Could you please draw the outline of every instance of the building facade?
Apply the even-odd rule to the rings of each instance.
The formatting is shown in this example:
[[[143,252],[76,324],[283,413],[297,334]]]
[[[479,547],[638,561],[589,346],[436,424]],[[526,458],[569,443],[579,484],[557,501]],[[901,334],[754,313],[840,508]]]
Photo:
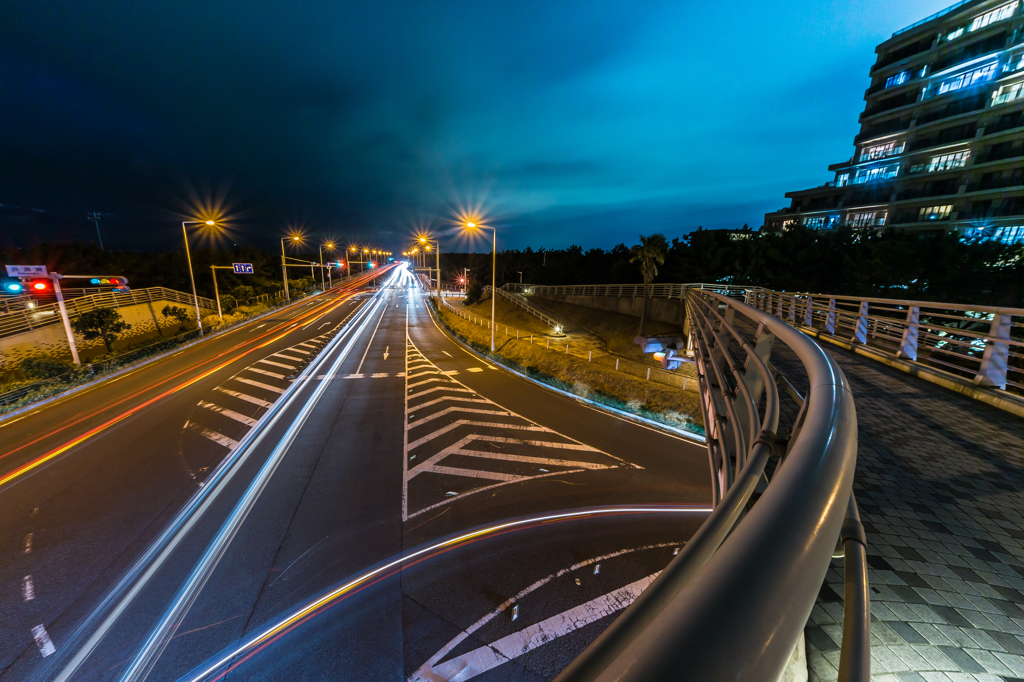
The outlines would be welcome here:
[[[878,230],[891,228],[915,231],[954,231],[966,237],[1015,242],[1024,240],[1024,0],[964,0],[898,32],[876,48],[877,58],[871,69],[859,134],[854,138],[855,154],[851,159],[828,167],[835,179],[820,187],[787,193],[791,206],[765,216],[765,231],[777,232],[799,224],[818,230],[844,226]]]

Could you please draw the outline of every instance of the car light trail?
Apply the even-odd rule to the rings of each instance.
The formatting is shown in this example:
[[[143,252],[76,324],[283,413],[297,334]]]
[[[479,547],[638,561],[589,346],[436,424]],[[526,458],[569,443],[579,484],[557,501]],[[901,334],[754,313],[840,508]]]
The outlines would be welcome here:
[[[438,542],[361,574],[299,608],[253,636],[243,644],[225,653],[215,662],[199,672],[182,679],[190,682],[217,681],[289,632],[346,598],[397,573],[459,547],[487,538],[545,525],[580,519],[639,514],[706,514],[712,512],[712,507],[700,505],[653,505],[623,506],[588,509],[541,515],[507,522],[475,530]],[[243,657],[222,672],[223,667],[239,656]]]
[[[94,417],[102,412],[132,400],[149,391],[250,344],[266,339],[260,343],[197,376],[174,387],[114,417],[0,477],[0,487],[70,450],[135,413],[207,377],[251,353],[279,340],[304,324],[310,318],[328,314],[352,298],[356,294],[347,290],[348,296],[335,302],[328,302],[290,321],[283,323],[284,329],[279,326],[223,352],[210,359],[196,364],[120,400],[105,408],[82,417],[60,428],[50,432],[1,455],[2,459],[72,426]],[[358,280],[347,285],[351,287],[361,285],[366,280]],[[269,338],[280,330],[279,334]]]

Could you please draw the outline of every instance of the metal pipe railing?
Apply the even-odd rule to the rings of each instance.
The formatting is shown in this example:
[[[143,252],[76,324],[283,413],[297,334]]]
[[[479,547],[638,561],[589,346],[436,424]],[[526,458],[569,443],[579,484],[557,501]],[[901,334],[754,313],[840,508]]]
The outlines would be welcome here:
[[[719,293],[690,289],[685,297],[700,384],[714,488],[717,482],[723,493],[712,514],[660,576],[592,645],[557,678],[557,682],[627,682],[679,680],[772,682],[780,677],[803,630],[840,537],[846,550],[847,598],[840,681],[868,682],[870,653],[867,626],[867,573],[863,536],[852,497],[857,445],[856,415],[852,396],[840,368],[810,338],[773,316]],[[773,344],[781,344],[796,357],[809,386],[795,419],[788,423],[780,409],[779,370],[770,363]],[[773,456],[779,458],[769,481],[765,467]],[[762,479],[769,483],[755,500],[754,493]],[[725,472],[732,467],[739,471],[731,484]],[[780,440],[779,426],[789,427],[788,437]],[[757,326],[752,339],[743,329]]]

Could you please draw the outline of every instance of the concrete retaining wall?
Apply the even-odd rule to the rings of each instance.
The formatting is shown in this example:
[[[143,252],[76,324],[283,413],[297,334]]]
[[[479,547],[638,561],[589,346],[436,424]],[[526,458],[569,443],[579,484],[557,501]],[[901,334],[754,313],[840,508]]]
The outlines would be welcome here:
[[[634,298],[561,295],[555,295],[544,297],[535,297],[542,301],[547,299],[639,317],[642,313],[643,301],[641,297]],[[649,319],[683,326],[685,315],[685,307],[681,299],[652,299],[649,303],[648,315]]]
[[[63,324],[49,325],[27,332],[0,339],[0,371],[13,371],[23,359],[32,356],[48,355],[70,360],[71,356]],[[179,302],[162,300],[129,306],[119,307],[117,311],[132,328],[123,333],[114,345],[115,349],[123,348],[135,343],[160,336],[168,336],[178,333],[180,327],[175,322],[162,317],[160,311],[167,305],[183,307]],[[102,340],[85,341],[76,333],[76,343],[82,362],[107,353]]]

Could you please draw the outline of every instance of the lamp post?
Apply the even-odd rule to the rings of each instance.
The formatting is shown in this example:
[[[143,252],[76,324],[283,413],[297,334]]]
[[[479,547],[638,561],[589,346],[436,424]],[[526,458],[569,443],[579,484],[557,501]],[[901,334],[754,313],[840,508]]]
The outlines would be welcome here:
[[[195,310],[197,318],[197,325],[201,337],[203,335],[203,331],[198,303],[198,298],[194,278],[190,256],[190,251],[187,236],[186,224],[204,224],[210,226],[215,226],[216,222],[210,219],[205,221],[182,221],[183,234],[190,277],[194,300]]]
[[[492,231],[493,237],[492,266],[492,309],[491,332],[491,352],[495,351],[496,306],[496,228],[479,225],[473,222],[466,222],[465,227],[470,230],[477,229],[488,229]]]
[[[286,260],[284,245],[286,241],[290,240],[296,242],[301,241],[301,237],[297,236],[281,238],[281,263],[285,297],[286,301],[290,301],[290,297],[288,284]]]
[[[441,302],[441,287],[440,254],[440,245],[438,240],[430,240],[426,237],[420,237],[419,242],[426,244],[425,250],[429,251],[432,243],[435,247],[436,251],[437,287],[436,285],[438,310],[440,310]]]
[[[211,272],[215,289],[215,296],[217,307],[218,316],[222,321],[223,317],[219,295],[219,290],[216,275],[216,269],[222,269],[233,270],[233,266],[219,266],[211,265]]]
[[[332,242],[327,242],[327,243],[320,245],[320,256],[321,272],[322,288],[324,285],[323,260],[322,252],[324,247],[325,247],[330,251],[334,250],[335,246]],[[328,277],[330,277],[330,269],[328,269]]]

